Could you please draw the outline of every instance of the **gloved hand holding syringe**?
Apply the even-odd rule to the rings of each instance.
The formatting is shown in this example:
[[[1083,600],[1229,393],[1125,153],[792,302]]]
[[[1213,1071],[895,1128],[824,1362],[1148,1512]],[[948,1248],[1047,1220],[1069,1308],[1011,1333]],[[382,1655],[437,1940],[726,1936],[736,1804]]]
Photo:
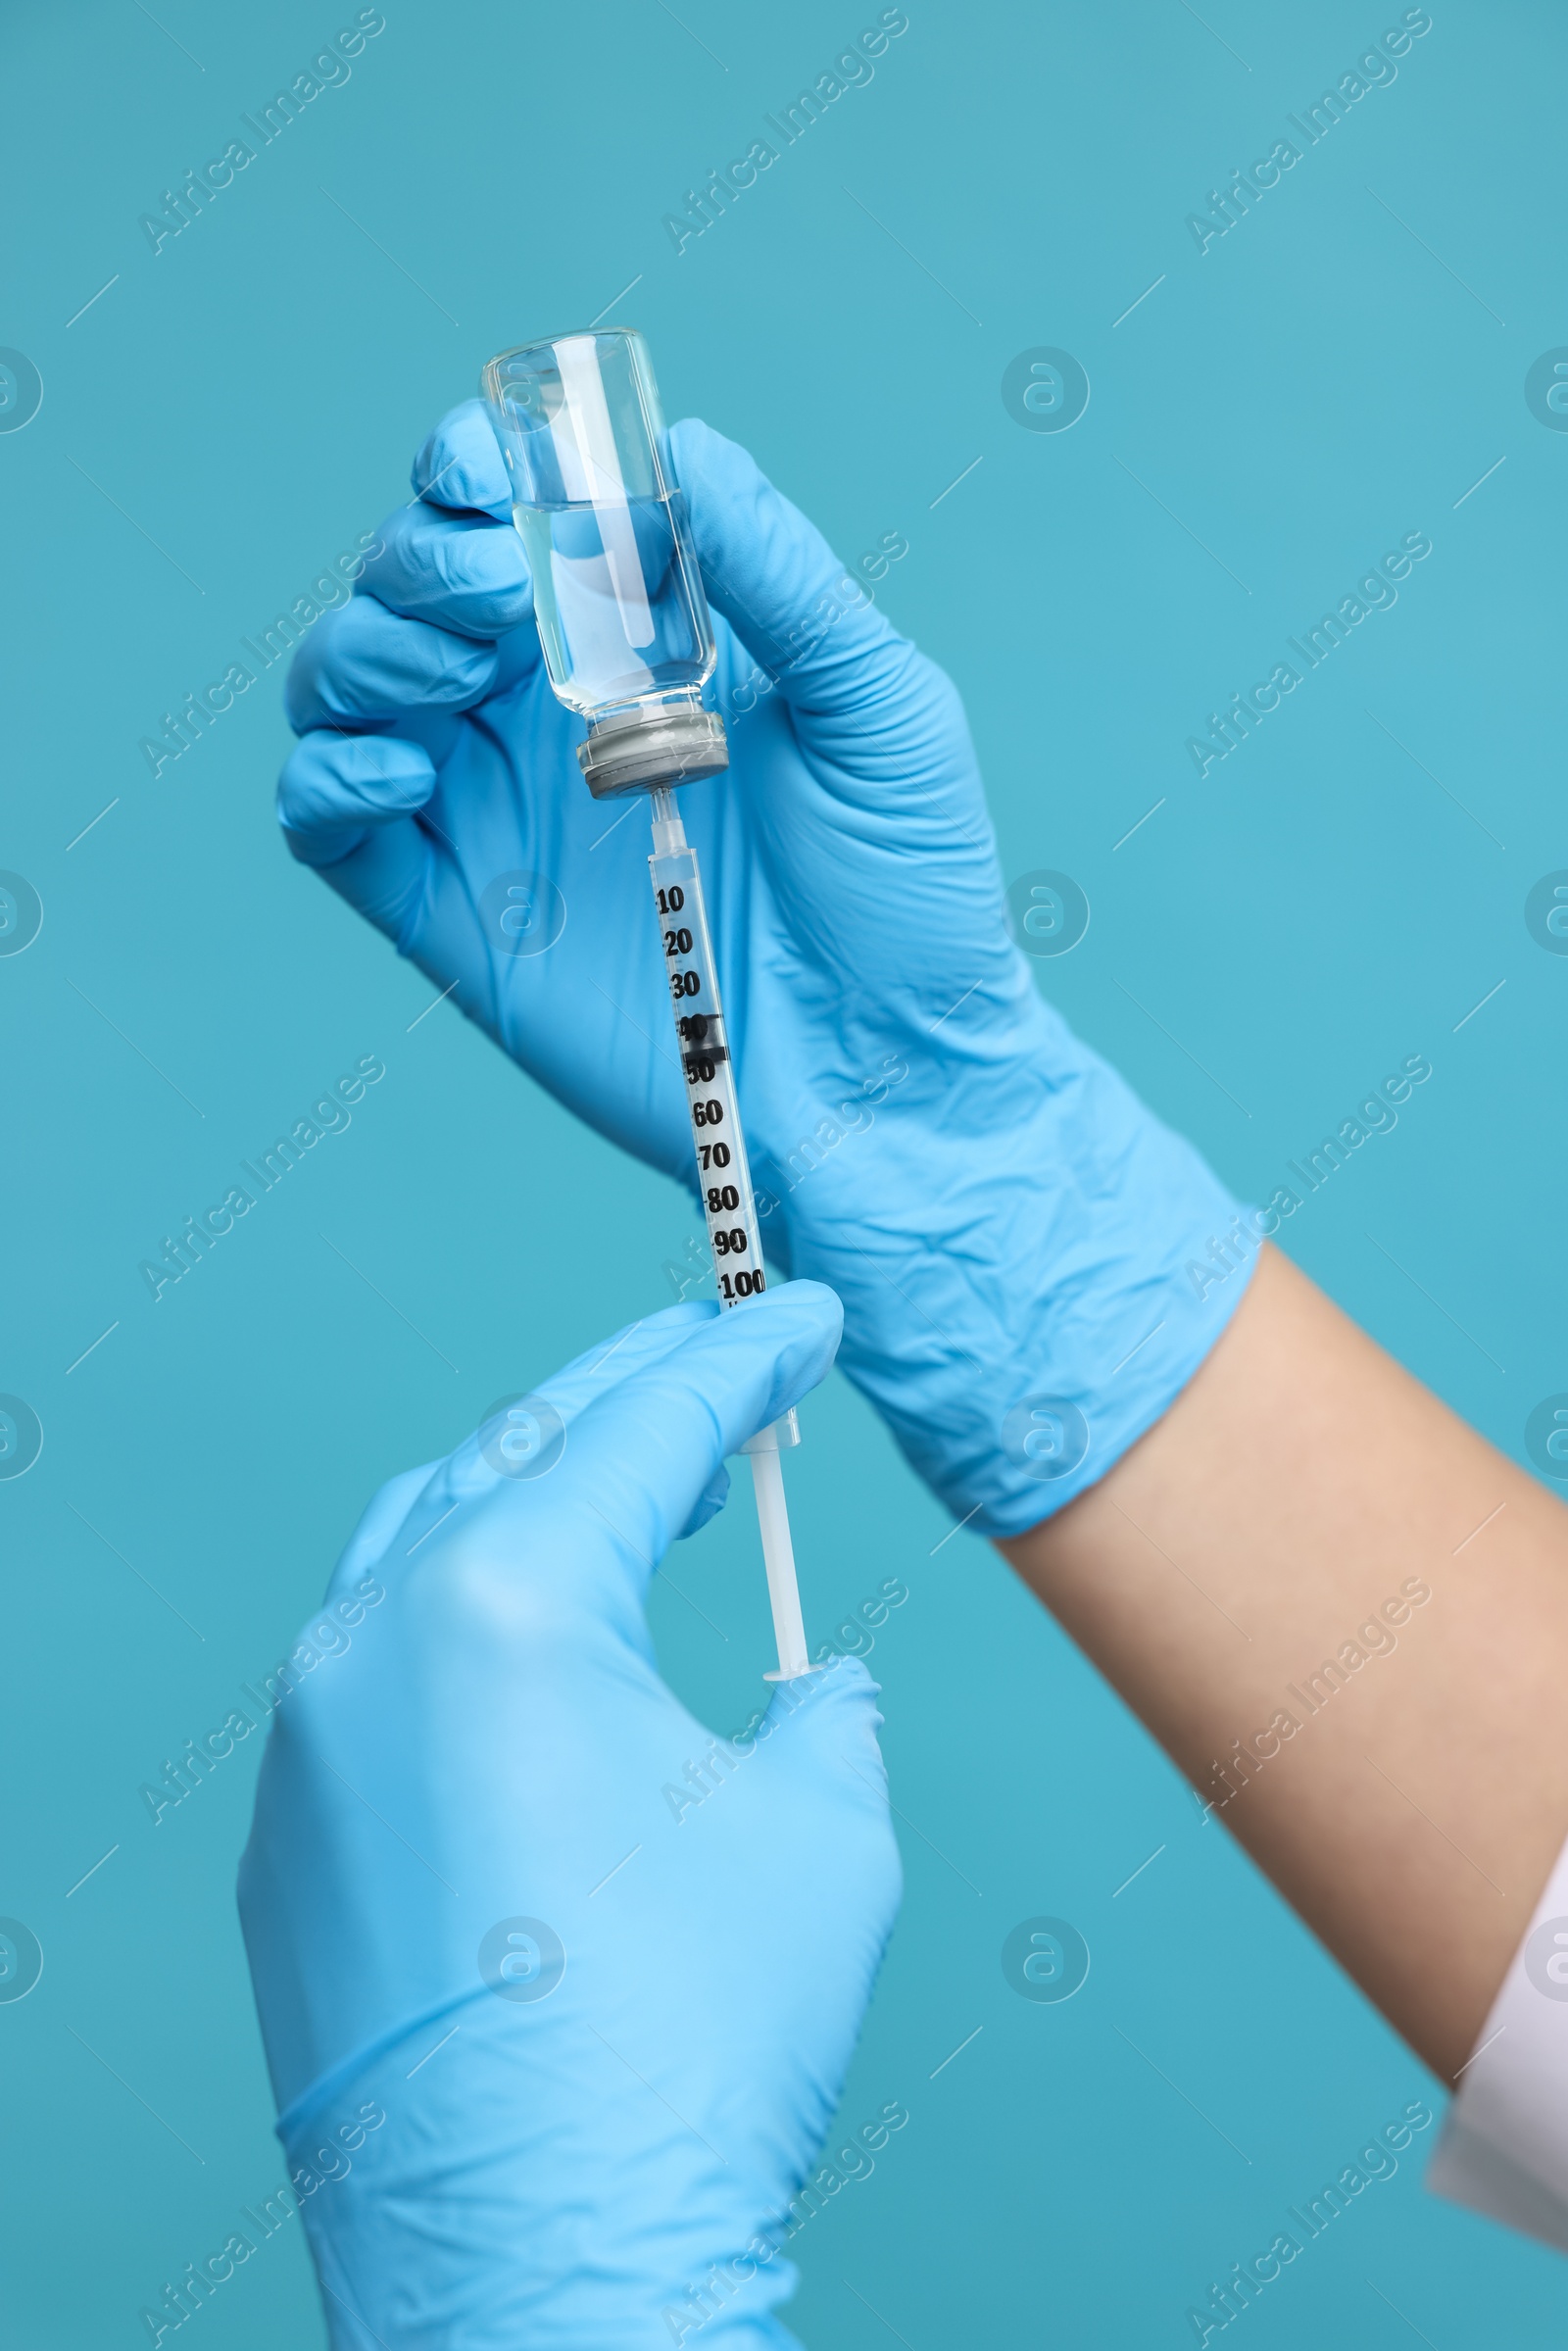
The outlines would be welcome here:
[[[561,702],[589,721],[578,760],[596,798],[650,793],[655,846],[649,864],[692,1127],[699,1186],[721,1305],[736,1305],[765,1290],[760,1228],[739,1115],[738,1097],[698,865],[675,804],[675,787],[728,768],[723,719],[701,706],[702,689],[715,665],[714,637],[646,346],[634,332],[602,328],[505,351],[486,365],[481,384],[508,470],[514,518],[533,575],[536,616],[550,683]],[[800,1442],[794,1409],[748,1442],[778,1653],[777,1680],[812,1671],[808,1658],[779,1451]]]

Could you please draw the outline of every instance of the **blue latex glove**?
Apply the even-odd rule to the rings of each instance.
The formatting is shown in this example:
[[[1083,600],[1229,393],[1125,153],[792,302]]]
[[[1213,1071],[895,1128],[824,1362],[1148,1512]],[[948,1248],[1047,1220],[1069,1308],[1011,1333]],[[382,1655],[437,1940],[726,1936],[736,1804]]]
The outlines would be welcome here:
[[[1017,1534],[1099,1477],[1163,1411],[1219,1335],[1248,1278],[1222,1278],[1208,1244],[1226,1238],[1236,1206],[1192,1148],[1165,1129],[1038,996],[1026,960],[1007,940],[994,844],[962,710],[951,682],[877,613],[812,526],[728,440],[690,420],[670,433],[719,639],[713,694],[731,734],[730,774],[682,792],[682,811],[705,874],[741,1097],[770,1255],[786,1269],[829,1282],[846,1303],[844,1367],[883,1413],[921,1475],[981,1532]],[[487,414],[474,402],[449,415],[415,463],[418,502],[394,514],[350,605],[322,617],[295,660],[288,710],[302,740],[282,774],[279,809],[289,843],[537,1079],[600,1131],[695,1189],[692,1147],[647,871],[646,816],[590,798],[573,755],[585,727],[553,697],[542,666],[525,563]],[[549,877],[521,933],[500,928],[508,878]]]
[[[796,2274],[770,2251],[827,2132],[899,1899],[900,1875],[878,1747],[875,1686],[856,1659],[782,1686],[744,1737],[716,1743],[660,1680],[643,1609],[653,1562],[722,1498],[723,1457],[823,1377],[840,1333],[837,1300],[802,1283],[723,1314],[695,1300],[635,1325],[546,1384],[565,1438],[508,1463],[514,1435],[496,1422],[438,1463],[394,1479],[370,1503],[326,1594],[357,1629],[283,1700],[270,1737],[240,1886],[241,1912],[284,2141],[318,2269],[333,2344],[361,2351],[667,2351],[682,2327],[722,2351],[759,2351],[794,2340],[770,2314]]]

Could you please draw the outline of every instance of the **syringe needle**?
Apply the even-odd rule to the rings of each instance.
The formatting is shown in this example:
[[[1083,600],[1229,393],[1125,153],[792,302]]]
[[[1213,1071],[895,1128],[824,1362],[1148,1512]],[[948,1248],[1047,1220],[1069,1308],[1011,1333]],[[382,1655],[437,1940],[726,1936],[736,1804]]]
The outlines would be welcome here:
[[[688,1097],[703,1204],[721,1305],[729,1307],[765,1291],[760,1232],[698,866],[670,789],[660,786],[651,793],[654,854],[649,859]],[[780,1446],[800,1442],[793,1410],[748,1442],[778,1652],[778,1670],[768,1679],[791,1679],[812,1670],[808,1654],[780,1461]]]

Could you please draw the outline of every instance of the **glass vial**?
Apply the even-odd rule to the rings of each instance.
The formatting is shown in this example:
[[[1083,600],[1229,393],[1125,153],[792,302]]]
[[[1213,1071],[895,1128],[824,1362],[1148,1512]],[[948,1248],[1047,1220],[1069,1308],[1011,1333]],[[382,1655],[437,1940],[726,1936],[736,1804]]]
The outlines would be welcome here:
[[[550,684],[563,704],[586,717],[590,730],[577,758],[597,797],[674,784],[721,771],[729,764],[723,722],[702,707],[701,692],[716,661],[713,632],[647,347],[636,331],[596,328],[504,351],[485,364],[480,384],[509,474],[514,516],[532,573],[538,626]]]

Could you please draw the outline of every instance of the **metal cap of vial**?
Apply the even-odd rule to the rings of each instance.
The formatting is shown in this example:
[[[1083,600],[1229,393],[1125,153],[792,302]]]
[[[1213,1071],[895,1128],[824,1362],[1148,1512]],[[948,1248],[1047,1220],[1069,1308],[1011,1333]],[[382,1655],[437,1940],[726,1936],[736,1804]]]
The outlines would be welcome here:
[[[590,722],[588,737],[576,750],[581,770],[595,798],[606,798],[657,787],[671,787],[725,771],[730,763],[723,718],[696,705],[651,706],[631,713],[621,710]]]

